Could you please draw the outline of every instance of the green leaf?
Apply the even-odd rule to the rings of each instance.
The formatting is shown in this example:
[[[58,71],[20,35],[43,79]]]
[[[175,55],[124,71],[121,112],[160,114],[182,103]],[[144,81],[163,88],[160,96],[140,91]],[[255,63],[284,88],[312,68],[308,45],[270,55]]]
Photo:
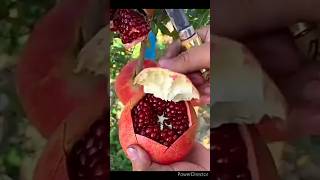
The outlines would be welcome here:
[[[200,16],[198,21],[196,22],[198,22],[196,26],[198,27],[196,28],[200,28],[202,26],[207,25],[210,19],[210,14],[209,13],[211,12],[207,11],[203,11],[205,12]]]
[[[170,32],[172,33],[170,34],[173,38],[175,40],[179,39],[179,35],[177,31],[172,31],[174,32]]]
[[[158,32],[158,28],[156,23],[151,23],[151,31],[155,34],[159,33]]]
[[[166,35],[171,35],[170,31],[168,29],[164,24],[160,23],[157,24],[157,25],[162,33]]]

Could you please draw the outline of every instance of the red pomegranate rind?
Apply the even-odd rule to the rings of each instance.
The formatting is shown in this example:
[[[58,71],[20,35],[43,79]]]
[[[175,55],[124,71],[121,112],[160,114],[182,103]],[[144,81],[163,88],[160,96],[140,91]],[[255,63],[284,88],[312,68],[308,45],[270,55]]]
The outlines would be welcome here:
[[[132,144],[137,144],[137,139],[135,135],[132,121],[131,116],[131,111],[130,107],[134,105],[131,105],[132,102],[129,102],[124,109],[121,115],[121,117],[118,123],[119,129],[119,135],[120,143],[124,150],[127,149],[128,146]]]
[[[38,161],[37,166],[35,170],[34,177],[35,180],[69,180],[65,163],[66,161],[66,155],[64,151],[63,136],[64,136],[63,132],[59,131],[56,136],[52,137],[46,146],[46,147],[42,153],[42,155]]]
[[[106,106],[105,99],[106,101],[106,92],[101,98],[100,102],[97,102],[96,106],[81,106],[68,115],[68,116],[52,135],[49,140],[39,160],[35,171],[34,178],[36,180],[70,180],[68,176],[67,161],[67,156],[70,151],[75,143],[81,139],[88,131],[91,125],[100,117]]]
[[[263,180],[268,180],[273,179],[271,180],[276,180],[280,179],[274,162],[271,154],[267,146],[264,141],[261,137],[256,127],[252,125],[246,126],[247,129],[250,136],[251,144],[255,158],[252,158],[256,160],[255,164],[257,165],[256,170],[257,168],[256,172],[251,173],[256,176],[256,179]]]
[[[174,151],[175,151],[178,158],[179,157],[181,158],[174,161],[177,161],[182,160],[191,150],[193,146],[194,142],[194,138],[196,135],[198,126],[196,113],[195,112],[193,108],[190,104],[189,102],[185,102],[188,103],[187,108],[189,118],[191,120],[189,128],[186,132],[179,137],[177,141],[176,141],[168,148],[166,153],[171,154],[171,150],[173,155]],[[168,161],[168,163],[174,162],[172,161]]]
[[[286,122],[279,118],[269,118],[268,116],[264,116],[261,120],[259,124],[256,124],[256,128],[257,128],[260,134],[266,142],[272,142],[279,141],[290,140],[288,131],[287,127]]]
[[[139,101],[139,100],[143,98],[145,94],[143,92],[139,92],[128,102],[123,111],[119,123],[119,135],[120,143],[122,147],[125,152],[129,145],[138,144],[148,152],[153,161],[163,164],[169,164],[183,159],[190,151],[196,134],[197,126],[196,113],[188,101],[186,104],[189,120],[191,120],[190,125],[191,125],[172,145],[168,147],[161,144],[153,140],[138,134],[135,134],[134,130],[132,117],[131,112],[133,108]]]
[[[142,91],[143,91],[143,87],[141,86],[137,86],[133,85],[133,80],[135,73],[135,71],[138,61],[130,61],[132,62],[128,62],[121,70],[119,74],[116,79],[115,84],[115,91],[119,100],[124,104],[126,104],[137,92]],[[142,68],[155,67],[158,65],[154,62],[149,60],[145,60],[144,63],[144,67]]]
[[[211,158],[214,179],[242,180],[248,180],[252,179],[257,180],[274,180],[279,179],[272,157],[266,145],[254,125],[246,125],[226,124],[216,128],[212,129],[210,136],[212,140],[211,147]]]
[[[85,14],[92,1],[86,0],[67,0],[60,3],[45,16],[36,26],[30,37],[26,47],[17,68],[17,87],[19,96],[28,118],[31,122],[45,137],[49,137],[52,133],[67,116],[72,111],[78,106],[87,105],[89,104],[94,105],[97,100],[101,99],[101,95],[105,92],[106,84],[104,79],[88,75],[75,75],[72,73],[75,66],[75,59],[72,54],[74,50],[77,39],[78,31],[80,27],[82,18]]]

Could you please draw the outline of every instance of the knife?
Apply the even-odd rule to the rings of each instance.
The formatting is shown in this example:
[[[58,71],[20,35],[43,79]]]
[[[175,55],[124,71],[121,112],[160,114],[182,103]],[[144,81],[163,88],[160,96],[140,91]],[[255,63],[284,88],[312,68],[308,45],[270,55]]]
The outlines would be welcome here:
[[[195,46],[198,46],[202,44],[202,40],[201,39],[194,29],[192,25],[189,23],[188,19],[185,14],[183,9],[165,9],[167,14],[169,17],[174,27],[179,34],[180,39],[183,50],[187,50]],[[201,72],[204,79],[208,80],[210,75],[209,70],[205,69],[201,69],[200,72]]]
[[[307,61],[311,62],[316,61],[320,62],[320,49],[319,45],[320,41],[320,35],[319,30],[316,24],[309,23],[303,22],[299,22],[295,24],[289,27],[289,28],[291,32],[294,37],[296,45],[302,54],[305,55]]]

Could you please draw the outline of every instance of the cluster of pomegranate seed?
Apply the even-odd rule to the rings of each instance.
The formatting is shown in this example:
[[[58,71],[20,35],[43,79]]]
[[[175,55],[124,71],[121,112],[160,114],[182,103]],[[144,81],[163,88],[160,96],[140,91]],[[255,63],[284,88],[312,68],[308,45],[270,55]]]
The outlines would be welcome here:
[[[213,175],[214,179],[219,180],[252,180],[251,175],[249,169],[248,170],[247,149],[245,143],[242,138],[237,124],[227,124],[211,130],[211,136],[213,139],[211,147],[211,156],[213,164],[212,169],[214,170]]]
[[[106,136],[107,138],[107,128],[106,117],[96,121],[90,128],[89,132],[80,140],[74,145],[72,149],[68,155],[68,159],[67,160],[69,176],[70,180],[87,180],[91,179],[98,180],[103,180],[107,179],[107,173],[109,168],[108,164],[107,145]]]
[[[147,137],[164,145],[169,146],[175,142],[189,127],[189,123],[186,104],[183,101],[179,102],[165,101],[150,94],[146,94],[135,106],[132,110],[132,116],[134,129],[135,133]]]
[[[136,40],[147,35],[151,29],[149,20],[148,19],[145,15],[136,10],[132,9],[117,9],[112,11],[111,10],[111,15],[110,19],[112,20],[111,27],[111,31],[114,31],[119,33],[121,39],[124,44],[129,43],[131,43]]]

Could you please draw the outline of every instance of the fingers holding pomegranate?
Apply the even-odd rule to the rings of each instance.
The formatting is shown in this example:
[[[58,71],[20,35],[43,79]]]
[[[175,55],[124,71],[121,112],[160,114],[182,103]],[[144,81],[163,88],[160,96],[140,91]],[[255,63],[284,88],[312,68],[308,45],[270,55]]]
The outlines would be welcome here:
[[[124,108],[119,121],[119,138],[122,148],[126,153],[129,146],[136,144],[142,147],[150,157],[151,161],[161,164],[170,164],[182,160],[192,149],[197,129],[197,117],[190,100],[199,98],[199,93],[190,80],[185,75],[168,70],[156,67],[150,67],[141,71],[134,79],[133,84],[141,87],[127,103]]]
[[[144,149],[137,145],[131,145],[127,150],[127,152],[128,156],[132,163],[133,171],[209,171],[210,169],[210,151],[201,145],[197,143],[196,142],[192,150],[188,156],[182,161],[177,162],[167,165],[158,164],[158,163],[152,161],[148,154]]]

